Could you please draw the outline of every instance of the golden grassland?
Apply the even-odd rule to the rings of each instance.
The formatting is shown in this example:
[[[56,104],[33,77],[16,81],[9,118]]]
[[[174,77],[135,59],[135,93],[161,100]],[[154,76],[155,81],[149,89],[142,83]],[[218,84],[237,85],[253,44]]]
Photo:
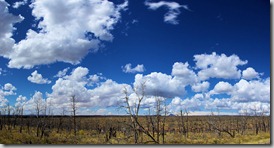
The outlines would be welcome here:
[[[26,130],[19,134],[19,129],[17,126],[15,129],[9,130],[4,130],[0,131],[0,143],[3,144],[133,144],[134,140],[133,137],[127,137],[122,133],[118,131],[117,136],[111,139],[106,143],[104,134],[99,134],[95,131],[82,130],[78,131],[76,136],[71,132],[62,131],[62,133],[57,133],[56,131],[52,131],[49,135],[42,138],[36,136],[36,132],[34,127],[29,134]],[[234,139],[224,133],[220,136],[214,133],[189,133],[188,138],[183,135],[175,133],[167,133],[165,137],[165,144],[270,144],[270,133],[266,133],[262,132],[256,135],[252,132],[243,135],[237,134]],[[147,141],[150,139],[144,135],[143,141]]]
[[[25,118],[23,122],[30,121],[34,124],[28,128],[25,124],[20,131],[20,124],[13,126],[4,125],[0,133],[0,143],[3,144],[134,144],[134,135],[132,131],[124,132],[120,130],[115,131],[115,135],[110,138],[107,138],[109,135],[107,130],[111,127],[115,127],[115,129],[120,129],[127,126],[128,118],[126,117],[98,117],[94,118],[90,117],[77,118],[77,124],[79,128],[76,133],[73,132],[73,128],[65,128],[69,126],[70,119],[69,117],[62,119],[63,123],[63,128],[59,130],[54,126],[45,130],[43,136],[38,135],[36,124],[35,123],[39,120],[34,118]],[[254,129],[255,125],[264,119],[266,121],[270,121],[269,117],[257,118],[249,117],[246,129],[243,134],[239,128],[239,130],[235,129],[236,123],[242,121],[242,117],[225,117],[219,118],[223,121],[219,124],[222,126],[226,126],[234,130],[235,135],[232,137],[228,134],[224,132],[218,132],[215,130],[205,130],[209,128],[206,121],[207,117],[189,117],[187,124],[189,129],[187,135],[177,131],[180,125],[179,117],[168,117],[165,127],[166,130],[163,143],[161,134],[159,144],[232,144],[270,144],[270,126],[266,131],[260,130],[256,133]],[[154,144],[147,135],[143,133],[139,133],[138,140],[140,144]],[[49,123],[58,125],[59,117],[49,118],[43,121]],[[103,132],[98,132],[97,127],[102,127]],[[141,117],[142,123],[146,123],[145,117]],[[203,130],[200,131],[194,130],[198,127]],[[173,131],[166,129],[172,129],[176,129]],[[50,121],[55,121],[55,123]]]

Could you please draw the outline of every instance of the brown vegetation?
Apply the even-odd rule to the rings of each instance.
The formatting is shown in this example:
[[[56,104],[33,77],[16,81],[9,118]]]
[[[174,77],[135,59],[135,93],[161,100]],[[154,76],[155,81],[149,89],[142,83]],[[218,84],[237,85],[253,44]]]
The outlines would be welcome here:
[[[132,116],[91,116],[87,117],[75,116],[76,125],[70,116],[39,116],[38,118],[35,116],[0,116],[0,143],[5,144],[249,144],[270,144],[270,116],[187,116],[182,114],[181,116],[138,116],[138,123],[136,123],[136,128],[132,127]]]

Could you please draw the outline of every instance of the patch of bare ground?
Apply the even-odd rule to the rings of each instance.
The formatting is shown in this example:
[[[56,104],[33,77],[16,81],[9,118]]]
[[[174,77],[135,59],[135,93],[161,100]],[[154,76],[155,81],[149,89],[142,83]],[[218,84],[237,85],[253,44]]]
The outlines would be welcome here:
[[[256,141],[251,141],[244,143],[241,144],[270,144],[270,138],[265,138],[267,139],[263,139]]]

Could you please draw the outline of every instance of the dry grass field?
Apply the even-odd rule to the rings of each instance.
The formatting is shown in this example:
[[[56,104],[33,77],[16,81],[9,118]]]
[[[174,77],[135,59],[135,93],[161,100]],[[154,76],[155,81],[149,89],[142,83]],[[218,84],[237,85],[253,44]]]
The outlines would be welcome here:
[[[159,116],[143,116],[137,117],[140,125],[137,129],[132,127],[130,116],[99,116],[81,117],[77,116],[75,120],[76,125],[74,126],[73,118],[68,116],[64,117],[61,116],[32,117],[27,116],[23,117],[5,117],[1,116],[0,143],[3,144],[270,144],[270,116],[265,116],[261,117],[257,116],[187,116],[180,117],[180,116],[167,117]]]

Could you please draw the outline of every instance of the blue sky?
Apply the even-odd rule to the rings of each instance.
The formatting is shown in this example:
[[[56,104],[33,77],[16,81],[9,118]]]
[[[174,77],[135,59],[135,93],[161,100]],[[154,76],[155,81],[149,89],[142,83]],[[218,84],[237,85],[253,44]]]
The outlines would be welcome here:
[[[140,83],[146,82],[146,96],[142,103],[143,107],[152,108],[155,104],[155,98],[165,99],[169,113],[177,114],[182,109],[187,109],[193,114],[208,114],[212,111],[219,111],[224,114],[254,113],[254,111],[268,113],[270,112],[270,2],[265,0],[212,0],[208,1],[194,0],[169,0],[163,1],[121,0],[117,1],[97,0],[82,1],[72,0],[32,0],[15,1],[11,0],[0,0],[0,72],[0,105],[3,110],[8,103],[16,108],[24,106],[28,113],[34,113],[33,108],[35,100],[40,100],[45,104],[50,104],[57,115],[62,108],[69,110],[69,97],[74,94],[78,98],[79,114],[125,114],[122,110],[116,111],[122,102],[124,88],[128,88],[132,105],[137,98],[132,88],[139,88]],[[146,109],[141,112],[146,115]]]

